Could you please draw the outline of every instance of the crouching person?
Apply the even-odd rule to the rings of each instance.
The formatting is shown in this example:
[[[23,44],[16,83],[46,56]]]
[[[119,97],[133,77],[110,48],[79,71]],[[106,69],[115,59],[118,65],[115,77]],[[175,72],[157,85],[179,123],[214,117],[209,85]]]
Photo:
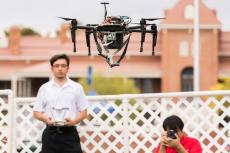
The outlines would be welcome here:
[[[160,143],[155,150],[154,153],[202,153],[202,150],[200,142],[196,139],[188,136],[183,132],[184,123],[183,122],[178,116],[174,115],[167,117],[163,122],[163,126],[164,132],[161,134]]]

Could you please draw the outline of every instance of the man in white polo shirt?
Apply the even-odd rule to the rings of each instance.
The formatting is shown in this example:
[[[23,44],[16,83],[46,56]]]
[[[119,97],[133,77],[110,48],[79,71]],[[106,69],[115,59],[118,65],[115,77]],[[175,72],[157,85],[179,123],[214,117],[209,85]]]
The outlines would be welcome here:
[[[89,103],[86,97],[82,87],[79,83],[73,81],[67,77],[70,61],[68,56],[64,54],[60,54],[58,55],[54,55],[50,60],[51,69],[53,73],[53,79],[46,83],[41,86],[38,92],[36,100],[34,106],[34,117],[39,120],[44,122],[47,125],[42,135],[42,149],[41,153],[82,153],[79,136],[75,126],[77,124],[87,117],[87,108],[89,107]]]

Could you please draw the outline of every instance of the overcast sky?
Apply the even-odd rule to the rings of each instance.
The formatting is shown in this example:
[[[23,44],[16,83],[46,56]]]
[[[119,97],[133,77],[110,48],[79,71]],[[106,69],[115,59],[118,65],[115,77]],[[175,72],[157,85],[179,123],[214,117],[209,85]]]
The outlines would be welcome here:
[[[39,32],[43,34],[55,31],[59,29],[60,25],[63,21],[57,18],[58,16],[76,18],[81,22],[85,24],[88,23],[100,23],[103,19],[104,14],[104,10],[103,6],[99,3],[104,0],[37,0],[2,0],[0,7],[0,30],[8,30],[10,26],[15,25],[19,25],[29,27],[34,29]],[[172,8],[178,0],[105,0],[111,4],[108,7],[108,15],[125,15],[131,17],[134,21],[143,17],[164,17],[164,10],[167,9]],[[217,15],[222,24],[223,29],[230,31],[230,20],[229,16],[230,12],[230,0],[204,0],[208,7],[217,10]]]

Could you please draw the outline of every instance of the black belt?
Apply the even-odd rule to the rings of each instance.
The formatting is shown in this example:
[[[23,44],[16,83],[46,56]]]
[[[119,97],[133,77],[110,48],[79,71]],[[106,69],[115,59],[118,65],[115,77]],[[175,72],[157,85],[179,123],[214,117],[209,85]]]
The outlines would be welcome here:
[[[50,126],[48,124],[46,128],[51,131],[57,131],[55,132],[59,133],[69,132],[77,129],[76,128],[75,126]]]

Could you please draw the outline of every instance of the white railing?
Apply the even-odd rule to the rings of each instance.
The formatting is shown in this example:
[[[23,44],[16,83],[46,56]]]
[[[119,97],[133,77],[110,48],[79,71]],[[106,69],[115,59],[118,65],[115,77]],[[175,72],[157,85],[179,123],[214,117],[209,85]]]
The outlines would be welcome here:
[[[189,135],[197,138],[201,142],[204,153],[214,152],[219,153],[230,152],[230,146],[229,140],[230,130],[229,121],[230,115],[229,111],[230,99],[230,91],[210,91],[206,92],[189,92],[171,93],[149,94],[128,95],[100,96],[87,97],[92,104],[89,110],[89,117],[81,123],[78,127],[84,152],[89,153],[148,153],[152,152],[159,142],[159,137],[162,130],[162,121],[166,116],[174,114],[179,115],[185,123],[184,131]],[[32,115],[32,109],[35,98],[17,98],[11,99],[12,95],[10,91],[4,92],[0,92],[0,119],[0,131],[0,152],[14,153],[18,150],[21,153],[39,153],[41,146],[41,134],[44,127],[44,124],[34,119]],[[3,137],[8,138],[4,144],[1,141]],[[8,110],[8,114],[2,113],[3,108]],[[6,125],[1,124],[6,121]],[[4,126],[7,130],[2,130]],[[14,104],[8,105],[14,101]]]
[[[1,153],[5,153],[12,152],[13,144],[13,122],[12,117],[13,119],[13,107],[14,109],[13,102],[13,95],[11,90],[0,90],[0,151]]]

